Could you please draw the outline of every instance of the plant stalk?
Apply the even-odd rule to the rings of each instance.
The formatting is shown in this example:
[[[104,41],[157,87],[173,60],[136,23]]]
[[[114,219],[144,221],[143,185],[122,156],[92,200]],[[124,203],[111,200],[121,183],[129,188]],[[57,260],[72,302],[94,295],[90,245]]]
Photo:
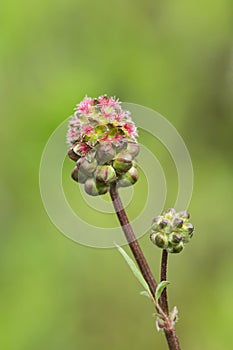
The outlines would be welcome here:
[[[170,350],[180,350],[180,347],[177,335],[176,334],[174,327],[173,326],[168,329],[164,329],[164,331],[167,341]],[[162,253],[161,268],[160,280],[162,281],[166,281],[167,279],[167,270],[168,254],[167,250],[163,249]],[[169,311],[167,293],[167,289],[166,287],[163,291],[159,300],[159,303],[162,309],[167,316],[169,316]]]
[[[121,226],[134,257],[141,272],[151,291],[154,296],[157,285],[156,281],[152,273],[145,257],[138,242],[134,233],[132,227],[129,222],[127,215],[125,211],[118,191],[115,184],[113,184],[110,189],[110,193],[113,204]]]
[[[163,249],[162,253],[161,268],[160,281],[166,281],[167,279],[167,268],[168,254],[167,250]],[[168,315],[169,313],[168,301],[167,296],[167,288],[165,288],[162,293],[159,301],[162,308],[164,312]]]
[[[115,183],[110,186],[110,194],[116,214],[131,250],[133,255],[142,274],[149,287],[152,294],[154,297],[157,283],[151,271],[147,261],[137,240],[124,208]],[[174,328],[170,322],[170,326],[165,329],[164,330],[165,335],[169,349],[170,350],[180,350],[179,342]],[[163,254],[161,270],[161,279],[166,280],[167,262],[167,258],[166,253]],[[164,311],[165,317],[168,316],[167,294],[164,294],[164,298],[160,299],[161,307]],[[168,321],[170,319],[167,317]],[[162,298],[163,292],[161,296]]]

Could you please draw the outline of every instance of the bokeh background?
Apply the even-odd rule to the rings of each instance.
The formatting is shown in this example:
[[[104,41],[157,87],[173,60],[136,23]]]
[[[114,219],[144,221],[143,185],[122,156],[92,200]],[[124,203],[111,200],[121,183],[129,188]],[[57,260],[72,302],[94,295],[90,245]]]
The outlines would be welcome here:
[[[144,348],[167,349],[163,334],[156,333],[151,303],[139,295],[141,289],[117,251],[113,249],[96,249],[79,245],[66,238],[51,223],[42,205],[39,188],[39,167],[42,151],[51,133],[72,111],[75,105],[87,94],[94,97],[104,93],[118,96],[121,100],[147,106],[160,112],[179,130],[190,152],[194,167],[195,179],[192,201],[189,208],[196,230],[194,238],[181,255],[169,257],[169,280],[173,282],[169,288],[170,305],[178,305],[180,318],[177,329],[183,349],[202,350],[232,349],[233,300],[232,255],[233,239],[231,217],[233,192],[232,188],[233,66],[233,3],[229,0],[201,1],[168,0],[162,1],[143,0],[95,1],[71,0],[64,1],[6,0],[1,3],[0,22],[0,41],[1,145],[1,185],[0,306],[1,348],[5,350],[126,349],[138,350]],[[162,164],[168,183],[167,207],[172,205],[177,187],[176,170],[169,156],[158,142],[142,132],[139,139],[151,147]],[[154,271],[158,277],[160,252],[145,235],[140,241]],[[65,165],[67,173],[66,187],[70,194],[75,185],[69,178],[72,165],[68,159]],[[140,183],[134,187],[137,197],[146,190]]]

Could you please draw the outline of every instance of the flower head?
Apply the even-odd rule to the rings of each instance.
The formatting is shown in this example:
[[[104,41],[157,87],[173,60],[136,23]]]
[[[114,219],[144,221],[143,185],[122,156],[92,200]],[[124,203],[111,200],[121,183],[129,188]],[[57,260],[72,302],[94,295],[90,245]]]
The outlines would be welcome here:
[[[85,158],[86,167],[91,168],[93,166],[88,166],[87,161],[97,163],[97,170],[88,177],[88,182],[84,188],[88,194],[96,195],[106,193],[106,189],[108,190],[111,182],[115,181],[120,186],[128,186],[132,185],[136,182],[138,177],[135,158],[139,152],[139,146],[137,142],[137,129],[130,116],[130,112],[122,109],[120,101],[114,97],[110,97],[105,94],[97,98],[86,97],[76,106],[74,115],[70,118],[67,136],[67,141],[71,148],[68,153],[69,156],[72,160],[80,162],[79,158]],[[72,174],[74,180],[84,184],[83,170],[77,168]],[[79,181],[78,170],[82,173]],[[89,180],[90,176],[93,180]]]
[[[121,103],[117,99],[103,95],[96,99],[96,98],[85,97],[77,106],[73,115],[69,123],[67,138],[68,143],[72,146],[77,143],[84,142],[89,148],[95,147],[95,145],[103,140],[114,144],[116,140],[123,139],[134,141],[136,141],[137,133],[137,129],[130,116],[130,111],[124,111],[121,107]]]
[[[154,218],[152,224],[152,231],[150,235],[150,238],[153,243],[159,247],[166,250],[171,253],[178,253],[182,251],[184,247],[184,244],[188,243],[193,235],[194,227],[189,221],[190,216],[187,211],[177,212],[172,208],[166,211],[161,215]]]

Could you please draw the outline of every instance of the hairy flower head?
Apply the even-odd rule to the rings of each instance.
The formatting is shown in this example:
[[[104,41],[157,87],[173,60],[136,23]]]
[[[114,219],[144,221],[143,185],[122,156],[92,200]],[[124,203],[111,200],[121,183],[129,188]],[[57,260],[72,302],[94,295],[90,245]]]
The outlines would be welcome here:
[[[84,188],[88,194],[93,195],[103,194],[107,192],[111,183],[114,182],[123,187],[132,185],[137,181],[138,175],[136,168],[136,157],[139,152],[139,145],[137,142],[137,129],[130,116],[130,112],[122,109],[120,101],[114,97],[110,97],[105,94],[97,98],[86,97],[76,106],[75,111],[69,122],[67,137],[67,141],[70,146],[68,154],[72,160],[77,161],[77,165],[72,174],[74,180],[85,184]],[[84,173],[88,177],[86,183]],[[88,169],[93,169],[92,173]]]
[[[116,98],[104,95],[97,98],[86,97],[76,106],[74,115],[71,118],[68,129],[67,140],[70,146],[78,145],[77,149],[82,157],[84,155],[92,148],[103,141],[118,145],[120,141],[125,140],[136,141],[137,133],[137,129],[130,116],[130,112],[122,109],[121,104]]]

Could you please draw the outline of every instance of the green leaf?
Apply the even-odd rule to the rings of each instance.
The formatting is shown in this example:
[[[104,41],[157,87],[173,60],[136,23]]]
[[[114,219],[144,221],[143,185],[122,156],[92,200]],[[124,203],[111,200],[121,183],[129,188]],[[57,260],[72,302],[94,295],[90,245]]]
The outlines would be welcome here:
[[[121,254],[129,266],[131,270],[137,279],[145,289],[147,291],[150,293],[150,292],[149,288],[140,271],[137,267],[133,260],[129,257],[127,253],[118,245],[115,243],[114,243],[118,250]]]
[[[148,291],[142,291],[141,290],[140,295],[150,298],[150,295]]]
[[[157,286],[155,293],[155,299],[157,302],[160,297],[163,291],[170,283],[169,281],[161,281]]]

